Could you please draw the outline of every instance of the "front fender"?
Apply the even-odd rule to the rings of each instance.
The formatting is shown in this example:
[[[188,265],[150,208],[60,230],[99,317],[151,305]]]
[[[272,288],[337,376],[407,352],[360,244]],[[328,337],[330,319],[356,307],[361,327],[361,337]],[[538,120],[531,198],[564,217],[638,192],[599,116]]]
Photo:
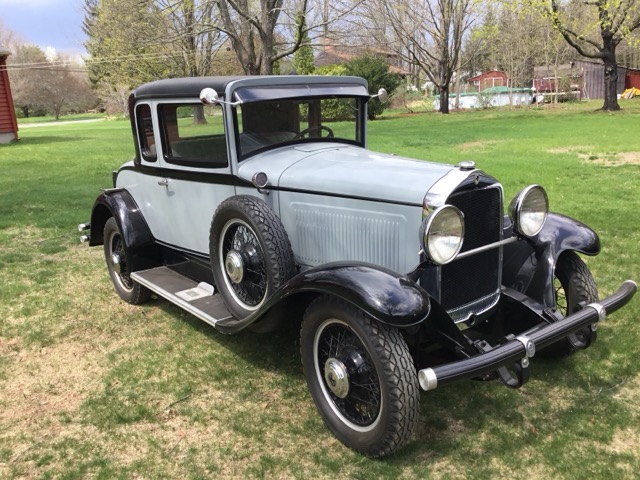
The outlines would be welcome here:
[[[302,272],[285,283],[260,310],[240,321],[225,322],[221,321],[215,326],[226,333],[233,333],[243,329],[262,318],[266,312],[284,300],[303,293],[328,294],[340,298],[353,305],[375,321],[396,327],[405,328],[420,324],[430,315],[430,298],[427,292],[416,283],[405,276],[381,267],[359,262],[355,263],[337,262],[324,265]]]
[[[503,275],[503,284],[526,294],[542,304],[549,306],[555,306],[554,279],[554,271],[557,260],[562,253],[567,250],[576,251],[586,255],[593,256],[598,254],[600,250],[600,241],[598,235],[590,228],[584,224],[572,218],[556,213],[549,213],[547,220],[543,229],[532,241],[522,241],[505,246],[504,252]]]

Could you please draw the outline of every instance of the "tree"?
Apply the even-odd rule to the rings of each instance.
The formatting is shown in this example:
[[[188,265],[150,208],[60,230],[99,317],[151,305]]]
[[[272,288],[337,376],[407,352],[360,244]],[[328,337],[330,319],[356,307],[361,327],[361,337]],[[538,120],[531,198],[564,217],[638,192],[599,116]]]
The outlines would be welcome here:
[[[9,71],[15,104],[21,109],[24,116],[28,117],[31,111],[39,109],[50,112],[57,120],[63,112],[74,110],[79,111],[84,111],[96,104],[96,98],[88,86],[86,71],[63,56],[57,56],[51,59],[47,59],[44,53],[39,47],[31,45],[18,45],[9,65]]]
[[[90,107],[92,103],[95,103],[95,96],[91,94],[90,89],[86,81],[80,77],[72,70],[72,66],[67,59],[59,57],[52,62],[52,67],[42,71],[42,83],[38,85],[34,97],[36,103],[44,107],[58,120],[61,114],[65,111],[75,110],[78,111],[84,111]]]
[[[305,33],[309,32],[305,22],[297,22],[294,42],[282,49],[278,48],[276,32],[280,17],[284,10],[283,5],[285,0],[261,0],[259,4],[249,0],[221,0],[217,2],[223,31],[227,35],[246,74],[259,75],[268,75],[273,73],[274,64],[283,58],[294,53],[301,46]],[[302,0],[301,5],[296,9],[299,14],[292,16],[304,15],[308,5],[308,0]]]
[[[463,39],[473,23],[473,8],[476,0],[400,0],[396,2],[384,2],[384,8],[387,13],[388,23],[394,33],[395,49],[407,62],[414,65],[427,75],[440,92],[440,113],[449,113],[449,94],[452,77],[458,67]]]
[[[113,89],[118,90],[120,85],[128,85],[132,88],[138,84],[160,78],[184,76],[201,76],[214,74],[218,51],[225,42],[217,22],[215,2],[211,0],[85,0],[85,17],[83,27],[87,37],[85,45],[90,57],[87,61],[95,84],[109,85]]]
[[[32,45],[14,44],[14,53],[8,60],[9,73],[14,103],[21,110],[24,117],[28,118],[32,110],[37,106],[38,100],[38,88],[45,83],[45,71],[50,65],[44,53],[39,47]]]
[[[168,27],[165,20],[159,12],[153,0],[85,0],[85,16],[83,28],[87,36],[85,47],[90,56],[86,60],[92,83],[100,88],[125,84],[132,88],[138,84],[171,75],[169,64],[170,52],[168,45],[159,41],[158,37],[167,32]]]
[[[300,75],[307,75],[313,73],[315,68],[313,50],[306,25],[306,16],[303,12],[299,12],[297,17],[296,24],[300,26],[296,30],[296,36],[302,35],[299,49],[292,54],[294,58],[293,62],[296,73]],[[298,38],[296,38],[296,42],[298,42]]]
[[[538,13],[524,7],[520,0],[512,0],[502,4],[500,9],[495,12],[494,24],[489,24],[485,21],[483,31],[485,44],[494,68],[498,68],[506,73],[508,78],[508,87],[530,87],[535,64],[542,62],[540,53],[543,49],[541,31],[544,23]]]
[[[582,56],[602,61],[604,65],[604,85],[605,97],[602,109],[608,111],[615,111],[620,109],[617,98],[618,64],[616,58],[616,49],[621,42],[635,31],[640,28],[640,0],[592,0],[585,2],[572,0],[562,3],[558,0],[549,0],[551,5],[544,10],[554,26],[569,44]]]

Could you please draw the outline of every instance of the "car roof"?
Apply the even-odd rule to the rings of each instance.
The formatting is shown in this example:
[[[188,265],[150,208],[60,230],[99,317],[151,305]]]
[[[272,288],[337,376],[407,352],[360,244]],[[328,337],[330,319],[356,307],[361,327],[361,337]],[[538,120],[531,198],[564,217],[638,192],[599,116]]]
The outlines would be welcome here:
[[[275,86],[296,84],[315,83],[355,84],[366,85],[366,81],[357,77],[305,76],[246,76],[214,76],[165,79],[144,84],[133,90],[130,100],[134,100],[149,98],[198,98],[203,88],[214,88],[222,98],[225,93],[227,85],[233,82],[238,82],[237,86]]]
[[[209,76],[205,77],[193,77],[166,79],[159,80],[144,84],[138,87],[131,94],[137,99],[155,97],[153,98],[172,97],[198,97],[202,89],[207,88],[214,88],[221,95],[223,95],[227,84],[233,81],[249,78],[253,78],[250,76]]]

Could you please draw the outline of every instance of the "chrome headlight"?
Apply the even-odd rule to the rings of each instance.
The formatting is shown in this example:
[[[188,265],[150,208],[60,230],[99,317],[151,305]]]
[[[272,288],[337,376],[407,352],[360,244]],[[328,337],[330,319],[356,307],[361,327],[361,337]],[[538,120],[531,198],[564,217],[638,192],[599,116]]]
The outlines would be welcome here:
[[[538,185],[531,185],[522,190],[511,202],[509,208],[509,216],[517,233],[528,238],[533,237],[541,231],[546,221],[548,213],[548,198],[544,189]]]
[[[443,265],[448,263],[455,259],[459,252],[462,246],[464,235],[464,218],[462,212],[454,206],[450,205],[444,205],[439,207],[428,216],[423,223],[421,231],[421,239],[424,251],[432,262],[438,265]]]

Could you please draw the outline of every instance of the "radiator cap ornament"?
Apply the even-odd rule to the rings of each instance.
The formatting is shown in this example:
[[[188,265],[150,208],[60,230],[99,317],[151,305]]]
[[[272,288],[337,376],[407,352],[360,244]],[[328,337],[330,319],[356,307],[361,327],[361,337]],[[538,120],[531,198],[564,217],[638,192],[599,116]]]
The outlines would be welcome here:
[[[459,169],[463,171],[467,171],[474,170],[476,166],[475,162],[473,161],[462,161],[457,165]]]

